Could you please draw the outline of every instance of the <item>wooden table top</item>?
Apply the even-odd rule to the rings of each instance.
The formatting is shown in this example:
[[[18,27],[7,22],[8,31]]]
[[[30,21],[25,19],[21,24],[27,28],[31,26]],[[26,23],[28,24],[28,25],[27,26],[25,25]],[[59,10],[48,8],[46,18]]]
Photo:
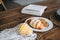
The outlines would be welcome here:
[[[21,10],[24,6],[22,6],[18,8],[13,10],[9,10],[8,12],[3,12],[3,13],[0,13],[1,16],[0,16],[1,23],[0,23],[0,30],[2,30],[7,28],[10,28],[21,23],[21,22],[24,22],[26,18],[27,19],[27,18],[32,17],[33,15],[26,15],[26,14],[22,14],[20,13]],[[37,34],[37,37],[36,40],[60,40],[60,28],[54,24],[54,27],[50,30],[46,32],[41,33],[41,32],[35,32]],[[46,2],[44,1],[44,2],[38,2],[38,3],[34,3],[34,4],[43,5],[47,6],[47,8],[43,15],[41,16],[50,19],[50,15],[54,14],[56,12],[56,10],[60,8],[60,3],[57,2],[55,0],[47,0]],[[33,16],[36,17],[36,16]],[[8,19],[10,19],[8,20]],[[9,14],[10,13],[10,14]],[[9,15],[9,16],[8,15]]]
[[[41,32],[43,33],[39,32],[35,32],[37,35],[37,39],[35,40],[60,40],[60,33],[59,35],[60,31],[59,27],[54,24],[53,28],[50,30],[46,32]],[[52,20],[50,18],[51,14],[52,16],[56,11],[57,10],[60,8],[60,4],[59,6],[60,2],[59,4],[56,0],[49,0],[51,1],[47,0],[49,1],[45,2],[40,3],[40,2],[34,4],[42,5],[46,5],[47,7],[47,8],[43,15],[41,16],[47,18],[50,20]],[[28,17],[33,17],[30,15],[26,16],[28,15],[24,16],[30,18]]]

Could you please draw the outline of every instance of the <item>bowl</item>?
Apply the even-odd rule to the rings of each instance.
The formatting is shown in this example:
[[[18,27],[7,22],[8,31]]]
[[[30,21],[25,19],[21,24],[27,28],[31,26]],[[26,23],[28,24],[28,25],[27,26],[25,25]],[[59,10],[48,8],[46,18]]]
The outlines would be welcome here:
[[[60,21],[60,9],[58,9],[56,14],[54,15],[56,19]]]

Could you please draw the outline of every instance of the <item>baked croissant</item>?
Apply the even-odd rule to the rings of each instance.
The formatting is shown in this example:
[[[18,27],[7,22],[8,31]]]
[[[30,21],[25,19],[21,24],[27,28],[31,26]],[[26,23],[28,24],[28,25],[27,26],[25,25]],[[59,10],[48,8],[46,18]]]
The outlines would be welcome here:
[[[44,28],[44,26],[41,22],[40,20],[37,20],[33,21],[32,23],[32,20],[30,24],[33,28],[42,29]]]
[[[31,19],[27,21],[29,22],[28,23],[31,27],[39,29],[42,29],[48,26],[48,23],[43,19]]]
[[[39,19],[44,26],[45,27],[49,26],[48,25],[48,23],[43,19]]]

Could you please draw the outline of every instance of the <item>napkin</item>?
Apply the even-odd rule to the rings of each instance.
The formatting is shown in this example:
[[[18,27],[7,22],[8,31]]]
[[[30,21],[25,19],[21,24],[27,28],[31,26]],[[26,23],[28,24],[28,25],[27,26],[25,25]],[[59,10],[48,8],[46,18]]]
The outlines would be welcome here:
[[[22,9],[21,12],[23,14],[28,14],[33,15],[42,16],[42,15],[47,7],[48,6],[44,6],[33,4],[31,4],[27,6]]]
[[[24,36],[19,34],[17,30],[18,30],[18,26],[16,26],[16,27],[8,29],[6,29],[0,32],[0,40],[35,40],[37,36],[35,33],[34,33],[29,36]]]

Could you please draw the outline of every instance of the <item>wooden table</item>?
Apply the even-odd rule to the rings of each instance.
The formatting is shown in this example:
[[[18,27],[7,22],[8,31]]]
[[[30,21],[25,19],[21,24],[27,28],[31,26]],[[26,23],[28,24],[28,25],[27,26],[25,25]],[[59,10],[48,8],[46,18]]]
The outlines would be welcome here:
[[[37,35],[38,35],[36,40],[60,40],[59,36],[60,38],[60,29],[58,28],[59,27],[54,24],[54,28],[49,31],[42,33],[37,33],[36,31]],[[53,0],[51,0],[47,2],[44,2],[44,4],[42,3],[38,3],[36,4],[43,5],[47,5],[48,7],[44,14],[43,13],[42,17],[45,17],[51,20],[50,17],[50,15],[54,14],[56,11],[56,10],[60,8],[59,3],[57,4],[57,2],[54,0],[52,1]],[[56,3],[55,5],[54,1],[56,2]]]
[[[7,12],[0,13],[0,30],[5,30],[3,29],[14,27],[19,24],[25,21],[25,19],[30,18],[28,17],[32,17],[32,15],[29,15],[21,14],[20,10],[21,12],[21,9],[25,6],[21,6],[21,7],[11,10],[10,10]],[[38,35],[37,36],[36,40],[60,40],[60,28],[54,24],[54,27],[50,30],[46,32],[40,33],[42,32],[34,32]],[[43,3],[43,2],[34,3],[40,5],[44,5],[48,6],[48,7],[42,16],[43,17],[50,19],[50,15],[51,15],[56,12],[56,10],[60,8],[60,3],[58,3],[54,0],[47,0],[47,1]],[[36,17],[35,15],[34,17]]]

